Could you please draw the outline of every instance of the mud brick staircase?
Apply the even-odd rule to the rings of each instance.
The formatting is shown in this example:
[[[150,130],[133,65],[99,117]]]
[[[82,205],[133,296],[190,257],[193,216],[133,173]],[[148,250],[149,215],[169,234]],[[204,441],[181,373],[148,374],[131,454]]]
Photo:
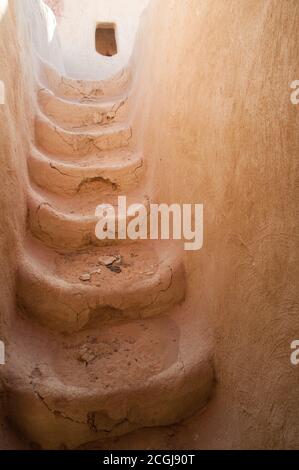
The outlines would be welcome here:
[[[182,254],[171,241],[102,242],[95,237],[95,207],[102,202],[116,204],[118,195],[126,195],[129,202],[148,205],[152,196],[147,189],[146,166],[142,154],[133,147],[133,130],[128,120],[131,78],[127,70],[110,80],[100,82],[80,81],[63,77],[47,64],[42,64],[41,84],[38,89],[34,144],[28,157],[30,184],[28,191],[28,232],[17,274],[18,311],[8,327],[10,339],[3,380],[7,399],[7,414],[16,427],[34,444],[49,449],[74,448],[89,442],[127,433],[138,428],[169,425],[180,421],[205,405],[210,397],[213,385],[213,370],[210,346],[201,327],[201,313],[192,311],[185,300],[187,287]],[[104,261],[112,258],[113,263],[107,266]]]

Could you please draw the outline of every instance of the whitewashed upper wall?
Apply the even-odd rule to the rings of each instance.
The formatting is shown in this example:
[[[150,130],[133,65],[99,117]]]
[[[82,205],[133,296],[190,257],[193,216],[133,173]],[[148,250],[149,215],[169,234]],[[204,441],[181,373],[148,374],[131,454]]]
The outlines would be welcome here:
[[[135,36],[139,23],[140,16],[145,8],[148,4],[150,0],[64,0],[63,4],[62,15],[59,19],[58,27],[59,31],[61,44],[63,49],[64,61],[67,73],[75,78],[92,79],[100,79],[108,77],[116,73],[125,66],[131,55],[134,43]],[[105,57],[98,54],[95,49],[95,30],[98,22],[113,22],[117,24],[118,44],[118,54],[113,57]]]
[[[58,32],[56,19],[52,10],[41,0],[22,0],[21,6],[23,9],[32,43],[35,50],[43,59],[52,64],[62,73],[65,73],[63,57]]]

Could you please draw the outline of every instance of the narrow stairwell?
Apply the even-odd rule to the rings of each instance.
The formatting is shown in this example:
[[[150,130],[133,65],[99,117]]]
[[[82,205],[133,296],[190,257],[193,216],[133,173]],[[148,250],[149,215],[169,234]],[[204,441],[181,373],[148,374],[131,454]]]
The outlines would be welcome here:
[[[213,384],[213,368],[210,344],[205,337],[199,313],[190,309],[186,301],[187,285],[182,255],[171,242],[143,241],[99,241],[95,235],[95,207],[102,202],[116,204],[118,195],[126,195],[129,202],[149,205],[151,198],[146,185],[146,162],[132,144],[132,129],[127,120],[130,84],[130,71],[126,70],[113,79],[103,82],[85,82],[62,77],[52,68],[43,63],[35,125],[35,143],[28,157],[28,169],[31,183],[28,189],[28,232],[17,274],[18,313],[6,332],[10,338],[7,364],[4,369],[4,383],[7,399],[7,414],[16,427],[34,444],[48,449],[74,448],[93,441],[123,434],[142,427],[164,426],[179,422],[204,406],[211,395]],[[118,271],[110,270],[100,261],[108,256],[118,260]]]

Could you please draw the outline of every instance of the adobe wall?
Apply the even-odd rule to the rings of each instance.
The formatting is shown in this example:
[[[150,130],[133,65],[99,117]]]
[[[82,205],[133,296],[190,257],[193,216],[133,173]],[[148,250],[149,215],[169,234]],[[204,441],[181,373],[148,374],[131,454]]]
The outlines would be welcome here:
[[[135,125],[152,173],[152,183],[161,202],[205,203],[205,247],[200,252],[186,254],[190,290],[189,294],[198,313],[208,318],[214,332],[216,370],[218,382],[217,395],[207,411],[209,419],[198,419],[196,445],[210,447],[221,446],[241,448],[299,448],[299,371],[290,364],[290,342],[299,337],[298,292],[298,109],[291,104],[289,83],[298,78],[299,37],[297,33],[299,6],[297,0],[282,2],[278,0],[193,0],[182,2],[178,0],[153,0],[140,29],[135,57],[138,70],[136,93]]]
[[[208,447],[263,448],[298,448],[299,424],[298,392],[299,388],[299,370],[290,365],[290,342],[299,337],[298,292],[298,168],[297,163],[298,141],[298,109],[290,103],[289,83],[298,78],[298,61],[299,39],[297,32],[299,6],[297,1],[263,0],[189,0],[188,5],[180,0],[153,0],[138,40],[138,73],[135,122],[139,141],[145,141],[144,150],[152,172],[152,181],[160,200],[167,202],[203,202],[205,206],[205,247],[199,253],[186,254],[190,297],[199,314],[208,318],[215,337],[215,355],[218,384],[216,396],[204,414],[198,418],[196,446]],[[1,321],[7,321],[14,306],[14,271],[18,251],[25,229],[26,210],[24,185],[26,181],[26,155],[31,136],[33,79],[30,47],[22,17],[24,0],[9,0],[9,7],[0,18],[0,58],[1,78],[6,84],[6,105],[0,105],[0,163],[2,178],[0,189],[1,234],[0,239],[0,291]]]
[[[1,307],[0,318],[1,323],[8,321],[9,317],[15,306],[15,290],[14,277],[16,265],[17,255],[25,231],[26,203],[25,186],[27,179],[26,159],[32,133],[32,123],[33,115],[32,108],[33,86],[31,47],[22,17],[23,7],[21,0],[11,0],[0,16],[0,67],[1,73],[0,78],[5,84],[5,103],[0,105],[0,145],[1,149],[0,156],[1,181],[0,192],[1,233],[0,238],[0,303]]]
[[[0,214],[1,218],[0,233],[0,340],[4,340],[8,347],[2,328],[3,324],[9,322],[16,305],[15,286],[15,271],[19,252],[25,235],[27,207],[26,200],[26,187],[28,180],[26,159],[33,135],[33,126],[35,99],[35,79],[36,49],[38,44],[48,45],[46,21],[42,3],[38,0],[11,0],[0,2],[0,80],[4,83],[5,93],[4,103],[0,105],[0,169],[1,173],[0,196]],[[50,51],[50,46],[44,50],[45,54]]]

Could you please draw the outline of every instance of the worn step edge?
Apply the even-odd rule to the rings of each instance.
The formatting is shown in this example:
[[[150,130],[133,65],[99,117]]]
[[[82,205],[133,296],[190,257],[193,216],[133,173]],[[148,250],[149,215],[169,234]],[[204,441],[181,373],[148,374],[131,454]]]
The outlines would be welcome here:
[[[128,112],[128,95],[119,96],[102,102],[90,102],[71,101],[58,97],[51,91],[45,88],[40,85],[37,90],[38,96],[38,101],[41,111],[49,118],[63,128],[70,130],[77,130],[100,127],[111,123],[123,121]]]
[[[55,67],[39,57],[39,79],[43,85],[47,86],[54,94],[63,98],[70,99],[86,100],[88,99],[93,100],[100,99],[104,97],[111,97],[128,89],[131,83],[132,76],[130,68],[125,68],[109,79],[99,81],[83,80],[73,78],[61,75]]]
[[[212,350],[209,334],[201,324],[198,313],[191,315],[181,306],[169,317],[178,324],[180,329],[179,350],[177,360],[170,367],[151,377],[143,383],[136,381],[134,388],[125,388],[121,382],[118,390],[104,394],[91,384],[68,385],[55,376],[55,364],[53,364],[54,379],[34,379],[30,372],[43,361],[36,350],[36,363],[31,364],[23,347],[18,351],[14,351],[13,357],[4,368],[3,379],[6,398],[6,413],[17,428],[29,441],[46,449],[76,448],[85,444],[122,435],[140,428],[172,425],[189,417],[204,407],[212,395],[214,387],[214,372]],[[166,343],[164,348],[170,348],[170,344]]]
[[[37,146],[43,149],[48,153],[55,155],[66,156],[84,156],[92,154],[96,154],[102,151],[128,147],[132,139],[132,129],[130,125],[122,123],[122,124],[117,123],[101,128],[95,131],[72,131],[64,129],[55,124],[42,113],[40,112],[36,114],[35,123],[35,138]]]
[[[118,191],[118,192],[131,190],[139,184],[144,170],[144,161],[142,155],[136,152],[128,152],[125,154],[115,152],[111,160],[98,158],[99,159],[92,159],[89,165],[88,160],[82,164],[83,162],[64,161],[58,160],[44,154],[35,148],[32,148],[28,157],[28,166],[29,174],[33,182],[42,188],[61,195],[73,195],[77,194],[84,189],[84,191],[88,190],[88,185],[93,192],[94,188],[94,183],[97,183],[97,191],[102,184],[103,189],[110,188],[111,191]]]
[[[184,300],[185,296],[185,273],[181,255],[175,250],[163,248],[159,254],[159,263],[156,271],[149,276],[138,273],[138,280],[133,282],[125,271],[121,276],[122,284],[119,277],[111,279],[102,285],[91,285],[78,280],[71,282],[53,273],[46,262],[39,262],[36,252],[40,252],[42,257],[45,256],[55,262],[55,257],[66,256],[48,249],[29,238],[18,268],[17,273],[17,294],[19,306],[40,323],[55,330],[67,332],[76,331],[86,327],[93,318],[111,319],[144,318],[160,314],[172,306]],[[136,245],[142,246],[138,242],[129,246],[136,252]],[[96,248],[92,256],[104,254]],[[72,265],[67,265],[66,269],[72,270]],[[82,266],[82,271],[87,269]],[[115,284],[110,284],[112,279]]]
[[[99,219],[95,216],[90,214],[78,214],[75,209],[73,214],[63,210],[63,206],[59,209],[56,201],[52,203],[51,199],[48,195],[45,197],[31,186],[27,190],[28,220],[28,227],[34,236],[48,247],[64,250],[80,250],[84,249],[90,245],[97,246],[109,246],[126,242],[119,240],[101,240],[97,238],[95,233],[96,225]],[[149,210],[150,204],[148,196],[135,195],[134,199],[134,203],[143,205]],[[116,214],[116,225],[118,228],[118,222],[119,218]],[[109,197],[106,197],[105,203],[109,203]],[[131,220],[133,218],[127,218],[127,225]],[[97,208],[95,204],[94,211]]]

